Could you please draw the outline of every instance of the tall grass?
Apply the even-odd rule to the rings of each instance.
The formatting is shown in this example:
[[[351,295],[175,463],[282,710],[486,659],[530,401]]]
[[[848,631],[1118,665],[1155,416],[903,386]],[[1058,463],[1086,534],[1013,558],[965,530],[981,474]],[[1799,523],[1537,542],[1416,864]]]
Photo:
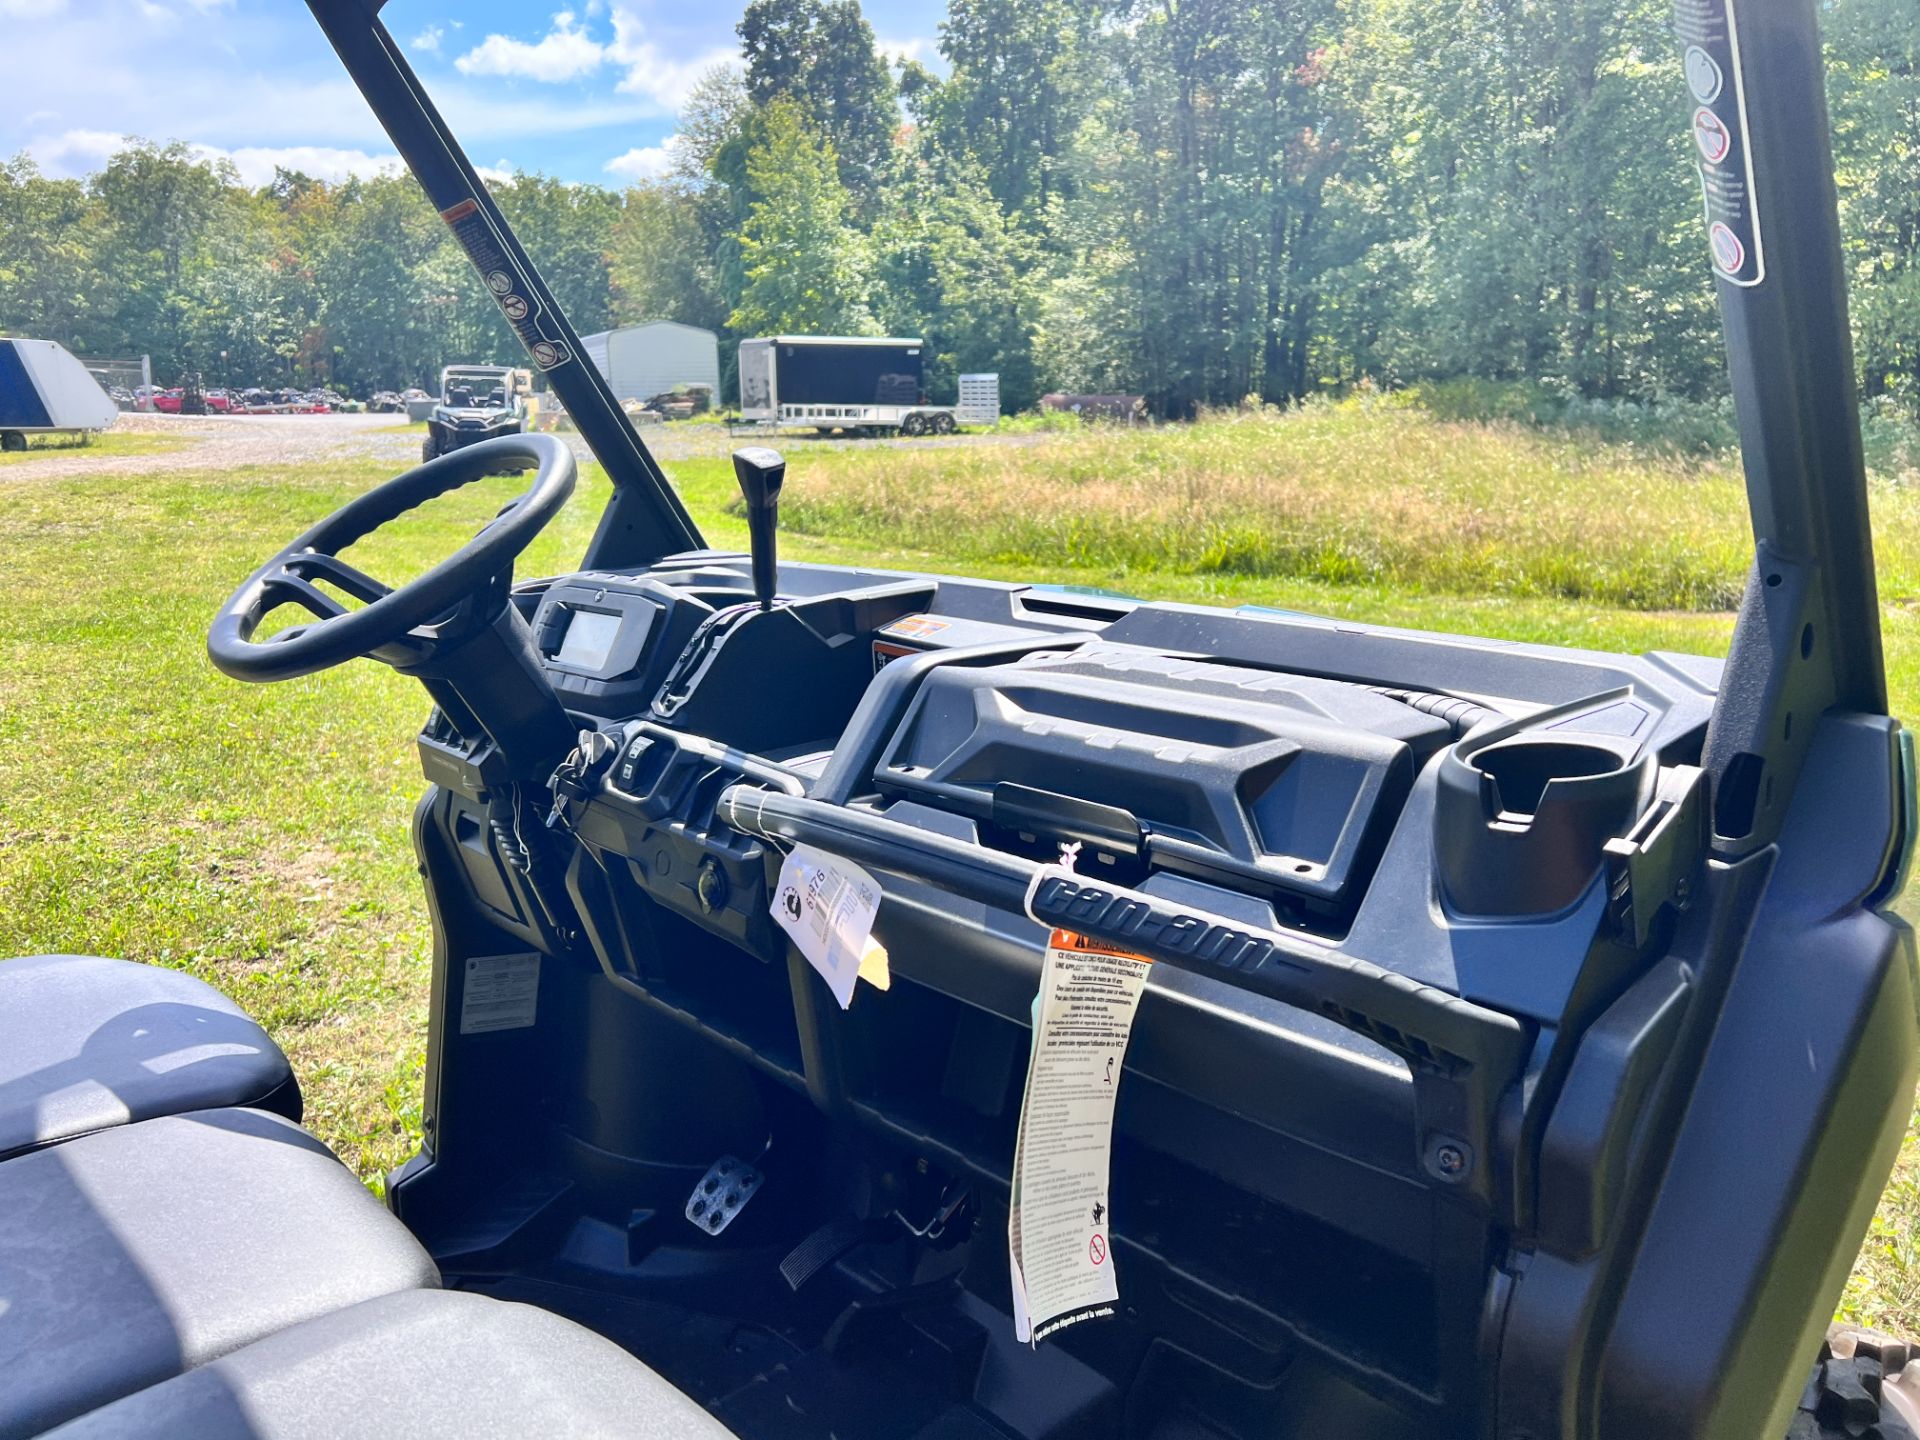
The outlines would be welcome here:
[[[1394,395],[1214,413],[1191,425],[1038,435],[1021,445],[821,452],[795,464],[783,504],[783,523],[797,532],[920,550],[948,561],[1298,579],[1453,594],[1572,599],[1640,609],[1722,610],[1736,603],[1752,553],[1745,495],[1736,460],[1709,447],[1611,443],[1576,428],[1543,428],[1520,419],[1464,420]],[[1898,532],[1882,576],[1908,592],[1920,512],[1901,486],[1876,484],[1879,523]]]

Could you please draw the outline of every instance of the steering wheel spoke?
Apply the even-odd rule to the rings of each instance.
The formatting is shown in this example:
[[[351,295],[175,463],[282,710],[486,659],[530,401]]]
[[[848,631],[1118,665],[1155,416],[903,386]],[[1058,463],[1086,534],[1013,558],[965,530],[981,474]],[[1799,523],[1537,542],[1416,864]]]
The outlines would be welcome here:
[[[336,555],[318,551],[308,551],[294,556],[286,562],[285,571],[307,581],[324,580],[363,604],[371,604],[393,593],[392,587],[349,564]]]
[[[321,622],[349,614],[348,607],[293,570],[290,564],[266,578],[262,588],[263,607],[262,617],[286,604],[297,604]]]

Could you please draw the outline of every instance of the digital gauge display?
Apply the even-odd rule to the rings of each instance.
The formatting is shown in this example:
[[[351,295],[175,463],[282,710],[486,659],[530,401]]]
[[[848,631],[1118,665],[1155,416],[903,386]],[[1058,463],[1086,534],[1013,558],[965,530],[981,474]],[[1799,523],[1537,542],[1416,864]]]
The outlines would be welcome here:
[[[585,670],[599,670],[605,667],[620,629],[622,616],[577,609],[569,621],[556,657],[561,664]]]

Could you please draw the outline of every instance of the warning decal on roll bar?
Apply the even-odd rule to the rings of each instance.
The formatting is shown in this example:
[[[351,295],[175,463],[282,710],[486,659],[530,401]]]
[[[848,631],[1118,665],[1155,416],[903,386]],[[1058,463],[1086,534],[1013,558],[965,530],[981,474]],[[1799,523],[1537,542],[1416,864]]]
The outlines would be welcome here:
[[[1132,1025],[1152,965],[1147,959],[1057,928],[1050,936],[1034,1006],[1032,1048],[1013,1161],[1009,1238],[1015,1330],[1021,1342],[1034,1342],[1077,1321],[1112,1314],[1118,1293],[1112,1253],[1108,1194],[1114,1106]]]
[[[1715,272],[1730,283],[1757,286],[1765,277],[1764,246],[1756,199],[1746,111],[1745,81],[1740,61],[1736,0],[1676,0],[1676,30],[1683,48],[1683,69],[1692,104],[1690,132],[1700,171],[1707,236]]]
[[[495,228],[478,202],[470,197],[442,211],[441,216],[488,287],[489,292],[539,370],[549,371],[574,359],[572,352],[533,294],[523,272],[507,252]]]

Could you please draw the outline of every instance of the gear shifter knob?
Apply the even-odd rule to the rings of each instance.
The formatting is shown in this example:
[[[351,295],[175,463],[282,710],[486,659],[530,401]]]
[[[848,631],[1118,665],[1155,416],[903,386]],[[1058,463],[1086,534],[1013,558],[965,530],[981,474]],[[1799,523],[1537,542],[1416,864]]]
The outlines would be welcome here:
[[[786,464],[780,452],[764,447],[749,447],[736,450],[732,456],[738,484],[744,497],[750,534],[754,594],[761,610],[771,610],[777,587],[777,529],[778,501],[784,480]]]

